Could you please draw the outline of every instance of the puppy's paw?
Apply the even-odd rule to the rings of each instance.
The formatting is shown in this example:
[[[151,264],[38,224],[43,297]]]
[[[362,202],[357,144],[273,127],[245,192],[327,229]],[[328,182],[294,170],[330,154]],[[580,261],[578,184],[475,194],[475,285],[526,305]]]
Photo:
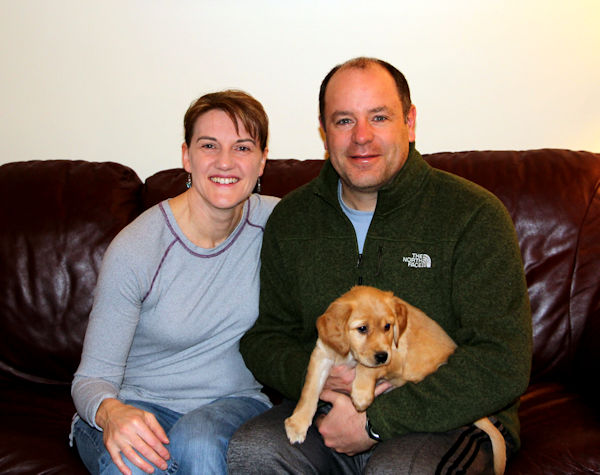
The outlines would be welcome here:
[[[373,400],[373,394],[364,394],[353,392],[351,396],[354,405],[357,411],[362,412],[366,410],[369,407]]]
[[[285,428],[287,436],[291,444],[298,443],[303,443],[306,437],[306,434],[310,424],[310,422],[303,421],[302,418],[293,415],[285,420]]]

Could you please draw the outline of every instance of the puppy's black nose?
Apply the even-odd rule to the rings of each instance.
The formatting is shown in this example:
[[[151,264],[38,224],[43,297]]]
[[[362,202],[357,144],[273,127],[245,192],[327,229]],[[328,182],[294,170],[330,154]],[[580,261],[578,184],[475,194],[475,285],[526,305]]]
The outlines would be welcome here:
[[[388,353],[386,352],[379,352],[375,354],[375,360],[378,364],[382,364],[386,362],[388,357]]]

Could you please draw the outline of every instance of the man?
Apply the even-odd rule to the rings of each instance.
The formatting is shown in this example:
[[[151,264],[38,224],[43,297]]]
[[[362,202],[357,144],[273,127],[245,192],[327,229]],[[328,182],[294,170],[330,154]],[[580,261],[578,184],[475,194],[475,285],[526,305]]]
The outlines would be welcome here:
[[[404,76],[390,64],[377,59],[357,58],[334,68],[323,80],[320,93],[320,117],[329,157],[317,179],[285,197],[272,214],[265,231],[262,252],[260,317],[241,342],[241,351],[249,368],[261,382],[280,391],[289,400],[244,425],[231,440],[228,457],[230,473],[444,473],[448,467],[478,473],[492,472],[492,452],[488,437],[470,424],[477,419],[490,415],[505,436],[509,457],[519,446],[518,399],[528,384],[531,355],[531,323],[526,285],[515,231],[506,209],[493,195],[470,182],[430,167],[414,148],[416,114]],[[356,284],[371,285],[391,292],[426,312],[444,328],[459,346],[446,365],[417,385],[411,383],[381,394],[388,386],[378,387],[378,396],[366,412],[357,413],[348,396],[354,371],[336,366],[320,397],[331,409],[317,415],[304,443],[292,446],[286,439],[283,420],[290,415],[301,391],[309,358],[316,340],[315,321],[333,300]]]

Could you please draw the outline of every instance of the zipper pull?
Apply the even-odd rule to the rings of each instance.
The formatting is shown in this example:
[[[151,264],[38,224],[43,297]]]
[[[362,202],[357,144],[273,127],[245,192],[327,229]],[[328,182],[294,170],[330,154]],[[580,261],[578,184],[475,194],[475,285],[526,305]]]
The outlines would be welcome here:
[[[359,253],[357,263],[357,269],[360,269],[362,258],[362,253]],[[362,275],[359,275],[358,278],[358,285],[362,285],[363,281],[363,279]]]

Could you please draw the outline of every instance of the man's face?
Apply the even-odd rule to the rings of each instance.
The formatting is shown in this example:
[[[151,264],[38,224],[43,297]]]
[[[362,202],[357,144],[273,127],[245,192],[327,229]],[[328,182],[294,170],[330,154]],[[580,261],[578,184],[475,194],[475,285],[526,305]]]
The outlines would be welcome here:
[[[370,65],[364,69],[354,68],[342,69],[334,74],[326,89],[324,115],[321,119],[326,130],[326,146],[333,166],[341,177],[344,201],[350,206],[363,210],[371,210],[375,207],[378,190],[392,179],[405,163],[409,149],[409,143],[415,140],[416,111],[413,105],[406,119],[403,113],[401,100],[392,76],[383,68],[378,65]]]

